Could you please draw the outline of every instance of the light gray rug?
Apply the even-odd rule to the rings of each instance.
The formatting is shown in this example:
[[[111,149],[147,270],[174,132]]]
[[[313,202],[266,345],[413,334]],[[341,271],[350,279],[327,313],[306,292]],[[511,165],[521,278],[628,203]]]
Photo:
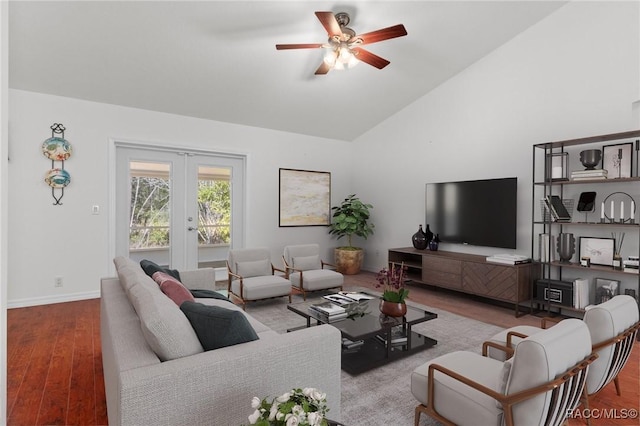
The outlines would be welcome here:
[[[423,363],[440,355],[459,350],[467,350],[480,353],[482,342],[499,332],[501,328],[431,307],[424,308],[439,315],[437,319],[413,326],[413,330],[437,340],[436,346],[356,376],[342,372],[342,397],[341,401],[342,421],[347,426],[374,425],[397,426],[406,425],[413,425],[414,411],[417,402],[410,391],[410,377],[413,370]],[[246,311],[267,326],[280,333],[284,333],[289,328],[306,325],[306,321],[298,315],[286,309],[286,303],[276,299],[250,303]],[[423,414],[420,425],[438,425],[438,423]],[[320,298],[322,293],[317,293],[307,299]],[[301,296],[294,296],[294,301],[302,301]],[[414,306],[423,306],[410,302]]]

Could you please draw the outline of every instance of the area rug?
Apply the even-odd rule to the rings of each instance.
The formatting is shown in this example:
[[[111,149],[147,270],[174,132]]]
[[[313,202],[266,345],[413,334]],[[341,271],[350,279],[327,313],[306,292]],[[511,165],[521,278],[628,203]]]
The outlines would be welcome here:
[[[343,370],[341,379],[342,391],[341,405],[342,415],[342,423],[349,426],[372,425],[399,426],[404,425],[413,425],[416,402],[410,390],[410,377],[413,370],[423,363],[440,355],[459,350],[466,350],[480,353],[482,343],[502,329],[499,327],[463,317],[443,310],[408,302],[410,305],[417,306],[438,314],[438,319],[415,325],[412,329],[437,340],[438,344],[433,347],[353,377]],[[267,326],[280,333],[285,333],[288,328],[305,325],[306,321],[298,315],[288,310],[282,300],[266,300],[249,304],[246,311]],[[441,424],[422,414],[420,425],[436,425]],[[320,299],[322,294],[316,293],[307,300]],[[303,298],[294,296],[294,302]]]

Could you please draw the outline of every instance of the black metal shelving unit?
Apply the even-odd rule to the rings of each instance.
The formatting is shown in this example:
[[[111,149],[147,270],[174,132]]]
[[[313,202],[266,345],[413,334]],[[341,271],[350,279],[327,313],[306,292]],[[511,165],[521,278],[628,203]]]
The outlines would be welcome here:
[[[603,191],[612,193],[624,189],[631,193],[637,207],[640,200],[640,178],[638,174],[638,151],[640,143],[640,130],[560,141],[542,143],[533,145],[532,207],[531,226],[532,238],[531,257],[539,266],[538,278],[532,279],[530,308],[532,312],[546,311],[546,315],[569,313],[579,317],[585,310],[541,300],[536,296],[536,279],[555,280],[563,280],[563,275],[577,274],[576,270],[590,270],[589,275],[596,274],[600,277],[620,281],[635,287],[636,299],[640,298],[640,275],[614,269],[612,266],[593,265],[588,268],[581,266],[578,241],[573,259],[578,262],[563,263],[552,259],[552,253],[556,252],[553,237],[565,232],[571,232],[577,235],[599,238],[592,234],[601,235],[624,232],[629,243],[627,249],[621,248],[624,255],[637,255],[640,248],[640,226],[636,207],[632,223],[608,220],[600,221],[600,213],[592,222],[576,220],[577,214],[573,213],[571,222],[554,222],[551,214],[545,215],[540,201],[549,195],[556,195],[563,199],[573,199],[578,191]],[[579,170],[584,168],[579,160],[580,152],[587,149],[600,149],[605,145],[632,143],[632,158],[631,177],[620,177],[610,176],[605,179],[574,180],[563,178],[553,178],[552,161],[554,156],[568,156],[565,173],[568,178],[570,170]],[[541,247],[541,233],[550,235],[546,247]],[[605,197],[597,197],[595,205],[597,213],[599,204]],[[547,257],[540,256],[545,248]]]

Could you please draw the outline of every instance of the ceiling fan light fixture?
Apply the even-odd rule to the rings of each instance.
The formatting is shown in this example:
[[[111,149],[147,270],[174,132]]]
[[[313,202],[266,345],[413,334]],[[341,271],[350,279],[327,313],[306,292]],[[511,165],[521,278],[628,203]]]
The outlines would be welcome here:
[[[327,48],[323,59],[326,64],[334,69],[339,70],[348,69],[357,65],[360,61],[356,57],[352,50],[344,43],[341,44],[330,47],[332,48]]]

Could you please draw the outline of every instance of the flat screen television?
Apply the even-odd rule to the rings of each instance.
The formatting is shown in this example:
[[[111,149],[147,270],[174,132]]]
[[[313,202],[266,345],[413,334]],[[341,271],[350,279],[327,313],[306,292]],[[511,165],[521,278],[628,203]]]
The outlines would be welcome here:
[[[426,223],[430,225],[430,230],[435,234],[439,234],[440,241],[447,243],[454,243],[503,248],[516,249],[517,221],[517,177],[454,182],[432,183],[426,184],[425,202],[426,206]]]

